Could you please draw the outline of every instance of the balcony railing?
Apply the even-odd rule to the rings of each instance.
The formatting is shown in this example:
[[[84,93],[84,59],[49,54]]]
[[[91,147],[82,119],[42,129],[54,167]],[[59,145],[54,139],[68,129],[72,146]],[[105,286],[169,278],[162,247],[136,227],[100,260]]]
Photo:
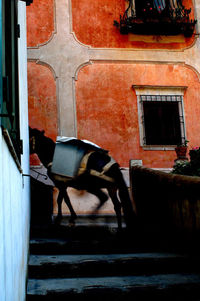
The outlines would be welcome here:
[[[182,5],[177,8],[166,7],[161,11],[160,11],[154,7],[148,6],[145,7],[137,13],[132,7],[132,0],[129,0],[129,5],[125,12],[123,16],[120,15],[120,21],[114,21],[114,25],[119,29],[121,34],[126,34],[130,33],[144,35],[177,35],[182,34],[186,37],[191,37],[194,33],[195,28],[196,20],[190,18],[191,9],[186,9]]]

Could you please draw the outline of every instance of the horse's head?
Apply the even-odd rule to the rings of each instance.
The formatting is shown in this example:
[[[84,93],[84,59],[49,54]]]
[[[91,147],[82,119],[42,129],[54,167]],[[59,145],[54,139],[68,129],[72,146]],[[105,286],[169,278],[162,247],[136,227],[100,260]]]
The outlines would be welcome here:
[[[30,126],[29,128],[29,140],[30,150],[30,154],[37,153],[37,146],[41,138],[45,136],[44,135],[45,131],[41,131],[35,128],[33,130]]]

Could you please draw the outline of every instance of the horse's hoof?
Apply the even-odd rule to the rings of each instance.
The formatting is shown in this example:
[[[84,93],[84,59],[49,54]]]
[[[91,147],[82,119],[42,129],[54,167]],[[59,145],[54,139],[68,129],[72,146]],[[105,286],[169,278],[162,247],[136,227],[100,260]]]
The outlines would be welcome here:
[[[117,235],[122,235],[124,232],[122,227],[115,229]]]
[[[75,222],[69,222],[68,227],[70,228],[74,228],[75,226]]]
[[[54,223],[55,225],[59,225],[61,223],[62,217],[60,216],[56,216],[55,220],[54,218]]]

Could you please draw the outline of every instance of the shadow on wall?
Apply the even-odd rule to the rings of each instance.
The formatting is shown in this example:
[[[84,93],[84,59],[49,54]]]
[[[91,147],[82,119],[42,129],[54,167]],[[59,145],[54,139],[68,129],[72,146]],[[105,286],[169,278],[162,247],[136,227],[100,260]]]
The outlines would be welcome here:
[[[52,223],[53,205],[53,186],[47,185],[31,177],[31,226],[32,228],[42,226],[47,226],[51,224]]]

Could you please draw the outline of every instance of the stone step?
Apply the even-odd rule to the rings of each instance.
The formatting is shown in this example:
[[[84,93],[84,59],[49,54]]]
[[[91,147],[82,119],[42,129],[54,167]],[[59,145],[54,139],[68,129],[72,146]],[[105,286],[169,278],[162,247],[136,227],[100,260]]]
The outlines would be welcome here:
[[[64,217],[62,223],[58,226],[54,224],[41,227],[35,227],[31,229],[31,234],[30,251],[34,254],[58,254],[79,254],[84,253],[95,254],[100,252],[105,253],[112,253],[114,249],[114,253],[146,252],[163,251],[168,252],[180,252],[183,250],[190,252],[196,252],[197,255],[200,251],[199,234],[193,237],[191,234],[187,233],[167,231],[167,233],[160,233],[158,229],[154,229],[153,233],[147,229],[144,230],[140,224],[129,232],[125,227],[119,232],[113,216],[105,216],[103,217],[99,217],[94,221],[86,217],[79,218],[75,227],[68,227],[68,217]]]
[[[29,279],[27,293],[27,301],[40,300],[87,300],[96,300],[94,301],[103,300],[111,300],[111,298],[118,301],[131,300],[137,301],[153,299],[152,300],[174,300],[186,300],[188,301],[199,300],[200,292],[200,276],[195,274],[168,274],[166,275],[136,276],[110,277],[76,278],[52,279]]]
[[[82,238],[89,237],[93,238],[95,236],[100,238],[105,235],[106,237],[111,236],[117,232],[117,223],[108,217],[103,219],[104,218],[96,218],[94,221],[89,218],[79,218],[75,226],[69,226],[69,221],[65,216],[64,221],[62,221],[59,225],[54,223],[50,225],[36,226],[31,228],[31,238],[38,237],[43,238],[41,237],[50,238],[64,238],[71,235],[75,236],[82,239]],[[121,231],[123,234],[127,233],[126,228],[123,223],[123,227]]]
[[[73,232],[62,237],[54,238],[37,237],[30,239],[30,254],[44,254],[48,255],[61,254],[96,254],[103,253],[101,254],[124,253],[136,253],[140,252],[143,253],[152,252],[189,253],[198,255],[200,251],[198,240],[192,241],[181,239],[177,236],[168,238],[155,235],[154,237],[141,234],[131,234],[123,233],[119,234],[115,232],[110,235],[103,235],[99,236],[94,233],[87,236],[86,234],[82,236]]]
[[[36,238],[30,240],[30,253],[36,255],[43,254],[47,255],[68,254],[100,254],[125,253],[129,253],[163,251],[171,251],[172,248],[168,245],[164,244],[157,242],[146,240],[138,241],[138,239],[130,237],[129,239],[121,238],[116,236],[110,237],[106,237],[98,238],[94,235],[93,240],[89,237],[84,239],[74,237],[58,238]]]
[[[82,220],[82,222],[75,227],[69,227],[65,225],[58,226],[54,225],[47,227],[35,229],[32,232],[30,243],[30,252],[34,254],[81,254],[116,253],[148,252],[158,251],[164,249],[166,251],[175,249],[175,243],[169,243],[169,239],[163,235],[157,234],[153,236],[142,232],[136,229],[129,232],[125,227],[121,231],[117,231],[117,226],[110,222],[107,224],[102,224],[99,219],[95,225],[88,225],[87,220]],[[181,244],[177,244],[181,249]]]
[[[86,255],[31,255],[29,261],[29,278],[41,279],[44,278],[89,277],[134,275],[151,275],[173,273],[200,272],[200,258],[192,256],[176,254],[162,253],[131,253],[129,254],[108,254]]]
[[[109,300],[113,298],[120,301],[145,300],[150,299],[168,301],[175,298],[178,300],[197,301],[200,295],[200,262],[198,249],[192,247],[187,255],[183,255],[188,242],[175,233],[167,236],[155,232],[153,236],[148,233],[136,229],[131,232],[124,228],[119,233],[115,224],[111,220],[107,223],[102,222],[94,224],[90,224],[83,218],[76,227],[71,228],[65,224],[60,226],[52,225],[32,229],[31,235],[30,246],[29,277],[27,295],[27,301],[40,300],[79,300]]]

